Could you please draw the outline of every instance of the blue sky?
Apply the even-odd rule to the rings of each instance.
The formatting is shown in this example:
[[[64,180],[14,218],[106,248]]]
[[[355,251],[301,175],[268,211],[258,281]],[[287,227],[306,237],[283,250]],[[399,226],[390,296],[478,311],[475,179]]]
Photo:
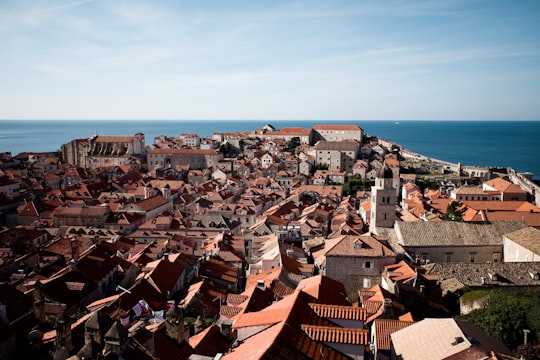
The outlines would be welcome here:
[[[240,1],[40,0],[1,0],[0,8],[0,119],[247,119],[366,120],[377,119],[540,120],[540,0],[348,1],[329,0],[269,1]]]

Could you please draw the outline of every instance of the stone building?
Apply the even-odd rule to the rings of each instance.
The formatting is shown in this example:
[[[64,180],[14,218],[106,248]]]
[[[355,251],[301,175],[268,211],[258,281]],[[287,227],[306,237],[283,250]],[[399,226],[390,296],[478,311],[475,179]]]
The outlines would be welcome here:
[[[106,221],[110,213],[109,208],[100,206],[86,206],[82,207],[60,207],[56,209],[53,215],[53,219],[54,227],[67,226],[92,226],[96,228],[103,228]]]
[[[87,168],[91,168],[117,166],[128,164],[141,164],[141,156],[145,154],[145,138],[143,133],[138,133],[133,136],[111,136],[95,135],[87,139],[76,139],[66,144],[62,144],[62,159],[69,164]]]
[[[426,263],[430,262],[445,263],[475,263],[498,262],[502,261],[503,247],[503,235],[528,227],[524,221],[497,221],[487,224],[476,224],[450,221],[430,222],[419,221],[421,222],[396,222],[395,229],[397,241],[409,254],[413,259],[417,258],[421,262]]]
[[[327,240],[328,249],[324,256],[324,263],[322,264],[323,274],[342,283],[345,287],[349,296],[355,295],[360,288],[369,288],[380,282],[380,275],[385,266],[395,263],[396,255],[390,248],[385,245],[374,235],[368,233],[360,236],[348,235],[344,235],[332,240]]]
[[[355,125],[317,125],[313,126],[315,141],[319,140],[330,141],[337,141],[337,142],[349,140],[353,140],[362,143],[363,139],[363,129]]]
[[[255,136],[261,139],[282,139],[287,142],[295,137],[299,138],[301,144],[312,144],[313,138],[313,133],[312,129],[296,128],[282,128],[281,130],[269,129],[261,129],[254,132]]]
[[[191,169],[197,169],[208,168],[218,166],[219,162],[223,160],[223,154],[213,149],[183,149],[161,148],[157,148],[149,151],[147,155],[148,169],[150,171],[157,168],[173,168],[179,165],[189,164]]]
[[[316,165],[327,165],[329,170],[335,170],[344,171],[348,174],[352,174],[353,168],[357,158],[359,149],[359,143],[354,141],[321,141],[315,146],[316,150]]]

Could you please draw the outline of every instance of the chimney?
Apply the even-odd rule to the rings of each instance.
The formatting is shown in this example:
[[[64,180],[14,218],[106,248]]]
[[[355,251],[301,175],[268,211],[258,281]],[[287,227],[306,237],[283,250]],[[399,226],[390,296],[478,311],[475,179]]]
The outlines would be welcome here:
[[[71,253],[72,259],[77,260],[79,259],[79,242],[77,237],[71,237],[70,239],[71,249]]]
[[[194,328],[195,334],[197,334],[204,330],[204,323],[199,315],[194,323]]]
[[[149,198],[150,196],[150,192],[152,189],[152,187],[150,183],[147,183],[144,188],[144,193],[145,199]]]
[[[232,321],[230,320],[225,320],[220,323],[220,330],[221,334],[225,336],[228,339],[226,340],[232,341],[234,336],[234,332],[232,329]]]

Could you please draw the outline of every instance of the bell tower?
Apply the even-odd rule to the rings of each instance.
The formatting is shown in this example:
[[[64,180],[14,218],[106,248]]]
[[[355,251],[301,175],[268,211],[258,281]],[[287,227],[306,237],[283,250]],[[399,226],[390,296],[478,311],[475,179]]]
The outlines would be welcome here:
[[[393,174],[392,170],[385,165],[383,165],[376,174],[375,186],[372,186],[371,191],[371,206],[369,231],[374,234],[378,234],[377,229],[378,227],[387,228],[393,228],[396,217],[395,212],[397,199],[395,190],[392,185]]]

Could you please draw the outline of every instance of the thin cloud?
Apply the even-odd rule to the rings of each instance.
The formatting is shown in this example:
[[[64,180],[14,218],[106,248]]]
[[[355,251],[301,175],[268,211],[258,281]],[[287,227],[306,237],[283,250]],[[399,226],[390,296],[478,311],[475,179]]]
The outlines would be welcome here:
[[[37,14],[42,13],[54,11],[77,6],[94,1],[95,0],[81,0],[79,1],[73,2],[61,5],[47,7],[39,9],[32,11],[33,14]]]

